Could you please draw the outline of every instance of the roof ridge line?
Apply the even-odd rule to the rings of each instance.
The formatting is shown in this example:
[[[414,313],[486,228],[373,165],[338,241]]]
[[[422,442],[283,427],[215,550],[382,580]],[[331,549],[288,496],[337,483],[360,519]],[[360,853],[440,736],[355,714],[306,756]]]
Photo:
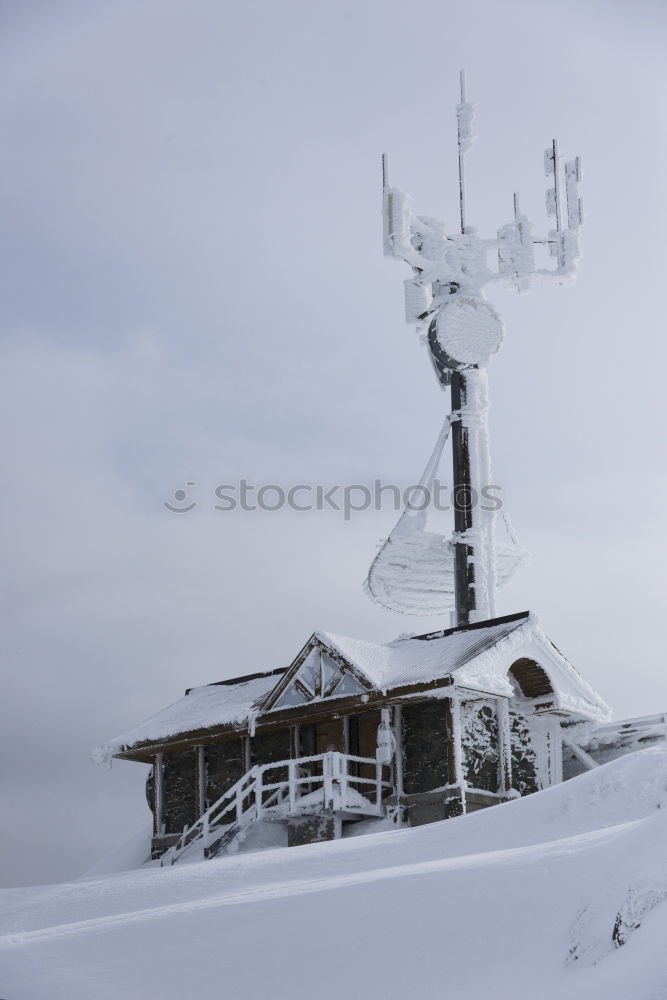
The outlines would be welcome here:
[[[229,678],[223,680],[202,685],[197,685],[190,687],[185,690],[185,697],[192,691],[214,686],[231,686],[257,679],[285,673],[288,667],[281,667],[268,671],[262,672],[258,672],[233,678]]]
[[[452,627],[448,629],[439,630],[434,632],[411,636],[411,640],[423,640],[427,641],[433,639],[440,638],[461,632],[465,632],[497,625],[506,624],[524,619],[528,619],[531,615],[532,611],[525,611],[472,623]]]

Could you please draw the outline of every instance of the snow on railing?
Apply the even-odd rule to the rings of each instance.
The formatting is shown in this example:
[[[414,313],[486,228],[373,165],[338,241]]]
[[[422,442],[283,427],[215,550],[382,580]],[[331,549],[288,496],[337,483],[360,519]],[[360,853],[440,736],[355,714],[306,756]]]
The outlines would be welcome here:
[[[230,833],[234,835],[251,822],[265,818],[277,819],[300,813],[315,812],[325,809],[374,816],[383,815],[382,799],[384,791],[393,789],[391,783],[383,780],[383,762],[375,758],[368,758],[332,751],[323,754],[303,757],[254,766],[197,819],[161,857],[161,866],[173,865],[188,847],[201,840],[205,856],[211,844]],[[359,770],[364,766],[374,768],[374,778],[351,773],[350,765]],[[282,770],[287,770],[287,777],[271,781],[266,780],[267,773]],[[321,763],[321,774],[315,772]]]

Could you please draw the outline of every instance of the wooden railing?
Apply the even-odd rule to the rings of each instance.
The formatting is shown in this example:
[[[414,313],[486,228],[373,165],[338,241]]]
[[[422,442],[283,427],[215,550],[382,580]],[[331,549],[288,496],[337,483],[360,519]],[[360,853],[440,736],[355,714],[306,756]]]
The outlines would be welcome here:
[[[217,853],[223,841],[229,843],[237,833],[252,822],[262,819],[283,819],[293,815],[329,810],[357,815],[380,816],[384,814],[382,802],[384,793],[392,789],[390,782],[383,780],[383,763],[375,758],[365,758],[333,751],[322,754],[254,766],[189,827],[185,828],[179,839],[161,858],[161,866],[173,865],[191,845],[201,841],[205,857]],[[362,768],[373,769],[374,777],[364,777],[354,772]],[[275,776],[270,780],[271,772],[282,771],[287,777]]]

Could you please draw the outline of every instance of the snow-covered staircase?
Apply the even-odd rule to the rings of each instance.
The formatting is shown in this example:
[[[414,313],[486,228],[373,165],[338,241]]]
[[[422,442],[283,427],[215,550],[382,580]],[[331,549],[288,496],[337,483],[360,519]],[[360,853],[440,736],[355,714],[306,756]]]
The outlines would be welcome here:
[[[190,827],[186,827],[176,843],[163,854],[160,860],[162,866],[172,865],[186,854],[202,854],[206,858],[211,858],[228,849],[237,837],[256,821],[283,822],[294,816],[332,812],[348,818],[379,817],[384,815],[383,796],[392,789],[391,783],[383,779],[383,763],[379,760],[330,751],[322,754],[254,766],[218,798]],[[374,770],[374,778],[362,777],[358,773],[363,767]]]

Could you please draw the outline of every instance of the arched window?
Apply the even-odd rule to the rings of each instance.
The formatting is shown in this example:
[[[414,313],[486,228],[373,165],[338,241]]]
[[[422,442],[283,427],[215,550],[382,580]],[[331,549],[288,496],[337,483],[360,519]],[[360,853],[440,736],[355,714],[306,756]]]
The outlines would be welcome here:
[[[509,673],[515,681],[524,697],[530,699],[553,694],[553,688],[547,673],[535,661],[528,658],[521,658],[513,663],[509,669]]]

